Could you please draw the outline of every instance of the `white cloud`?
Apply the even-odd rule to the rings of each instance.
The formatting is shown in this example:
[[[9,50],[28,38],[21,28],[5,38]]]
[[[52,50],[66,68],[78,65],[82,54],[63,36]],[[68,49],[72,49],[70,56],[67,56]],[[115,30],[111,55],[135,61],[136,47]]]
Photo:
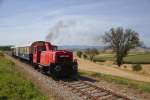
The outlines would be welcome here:
[[[146,0],[140,1],[132,0],[134,1],[126,0],[127,1],[121,0],[93,0],[77,1],[71,0],[67,3],[62,1],[58,3],[57,1],[47,1],[44,3],[39,1],[35,3],[35,1],[26,1],[18,3],[14,1],[8,2],[10,1],[4,2],[3,6],[0,10],[1,11],[0,20],[0,34],[4,37],[9,39],[7,41],[1,38],[0,44],[15,43],[20,41],[22,42],[38,40],[43,40],[46,36],[57,23],[57,22],[62,21],[67,24],[71,21],[76,23],[75,24],[62,29],[58,37],[57,35],[54,43],[63,45],[68,44],[73,44],[94,45],[101,44],[103,43],[94,41],[93,42],[93,38],[103,34],[104,32],[109,30],[112,27],[116,27],[121,26],[125,28],[131,28],[141,33],[143,39],[148,36],[150,23],[149,24],[150,18],[149,20],[150,15],[149,6]],[[11,37],[7,37],[8,35],[12,35]],[[145,39],[146,42],[149,43]]]

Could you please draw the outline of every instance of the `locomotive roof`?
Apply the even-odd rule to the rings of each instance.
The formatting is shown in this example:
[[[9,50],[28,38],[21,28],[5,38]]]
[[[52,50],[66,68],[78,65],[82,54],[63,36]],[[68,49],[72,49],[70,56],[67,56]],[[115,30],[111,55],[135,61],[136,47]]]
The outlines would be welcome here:
[[[15,45],[14,48],[19,47],[29,47],[39,43],[46,43],[48,41],[37,41],[28,43],[25,44]],[[50,43],[50,42],[49,41],[49,43]]]

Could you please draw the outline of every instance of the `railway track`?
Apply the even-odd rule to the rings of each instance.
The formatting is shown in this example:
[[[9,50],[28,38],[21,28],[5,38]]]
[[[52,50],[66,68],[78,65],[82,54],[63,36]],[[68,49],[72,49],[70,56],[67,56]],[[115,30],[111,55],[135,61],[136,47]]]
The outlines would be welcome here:
[[[92,83],[87,81],[80,80],[76,81],[63,80],[59,80],[55,82],[57,83],[61,86],[68,88],[68,89],[79,97],[83,99],[81,100],[134,100],[126,96],[122,95],[116,93],[101,87],[99,87]],[[49,77],[44,75],[45,81],[48,80],[49,82],[50,78]],[[11,57],[11,60],[15,61],[13,62],[19,61]],[[8,54],[9,56],[10,58],[10,54]]]
[[[77,94],[79,96],[84,100],[132,100],[132,99],[126,96],[125,96],[118,94],[115,93],[106,89],[99,87],[89,82],[80,80],[78,81],[73,81],[71,82],[59,81],[60,85],[61,84],[65,87],[69,88],[72,92]]]

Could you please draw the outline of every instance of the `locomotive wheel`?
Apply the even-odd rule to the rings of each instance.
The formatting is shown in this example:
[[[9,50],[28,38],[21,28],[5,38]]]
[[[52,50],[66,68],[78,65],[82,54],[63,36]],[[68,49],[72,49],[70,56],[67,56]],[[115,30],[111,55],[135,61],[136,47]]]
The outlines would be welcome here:
[[[56,67],[54,67],[50,69],[51,75],[54,79],[58,79],[58,73],[54,68]]]
[[[38,65],[34,65],[33,67],[34,69],[38,69]]]
[[[46,69],[42,66],[40,67],[39,68],[40,72],[43,74],[47,75],[48,74]]]
[[[38,69],[38,65],[33,63],[32,62],[32,66],[34,69]]]

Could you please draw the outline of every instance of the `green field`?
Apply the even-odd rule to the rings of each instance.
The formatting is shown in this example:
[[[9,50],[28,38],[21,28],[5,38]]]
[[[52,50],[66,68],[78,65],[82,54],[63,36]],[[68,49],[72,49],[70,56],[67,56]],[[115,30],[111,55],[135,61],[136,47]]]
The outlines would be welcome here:
[[[43,96],[39,91],[30,81],[26,80],[22,77],[21,76],[19,73],[15,71],[15,66],[14,68],[15,64],[14,63],[4,58],[4,56],[1,52],[0,55],[0,100],[47,100],[47,97]]]
[[[131,53],[126,57],[124,59],[124,63],[129,64],[150,64],[150,53]],[[97,56],[93,59],[98,62],[100,62],[107,61],[105,60],[115,61],[115,59],[116,59],[114,54],[105,54],[101,55],[101,54]]]

